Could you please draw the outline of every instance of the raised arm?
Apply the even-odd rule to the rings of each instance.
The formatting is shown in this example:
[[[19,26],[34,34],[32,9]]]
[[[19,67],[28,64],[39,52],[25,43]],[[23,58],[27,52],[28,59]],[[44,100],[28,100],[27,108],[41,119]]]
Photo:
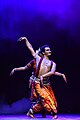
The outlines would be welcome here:
[[[20,41],[25,40],[26,45],[30,51],[31,53],[34,58],[36,57],[36,53],[33,48],[32,46],[26,37],[21,37],[17,40]]]
[[[67,80],[65,74],[59,73],[60,72],[55,72],[55,75],[60,76],[62,76],[65,82],[67,83]]]

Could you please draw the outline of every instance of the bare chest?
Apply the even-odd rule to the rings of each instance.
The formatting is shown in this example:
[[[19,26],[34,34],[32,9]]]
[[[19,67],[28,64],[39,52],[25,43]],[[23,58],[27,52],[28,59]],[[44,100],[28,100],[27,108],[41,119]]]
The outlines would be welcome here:
[[[50,72],[51,62],[52,61],[48,60],[43,59],[43,60],[40,67],[40,73],[39,71],[40,75],[47,73],[49,70]]]
[[[50,60],[46,60],[44,58],[41,64],[41,68],[45,67],[50,68],[51,64],[51,61]]]

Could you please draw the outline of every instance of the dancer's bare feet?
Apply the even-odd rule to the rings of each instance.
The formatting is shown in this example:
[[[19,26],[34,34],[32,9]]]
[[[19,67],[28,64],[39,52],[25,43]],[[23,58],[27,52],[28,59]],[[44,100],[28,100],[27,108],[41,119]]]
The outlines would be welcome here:
[[[33,112],[31,108],[26,115],[29,117],[34,118]]]
[[[57,119],[58,117],[59,116],[55,115],[54,114],[53,119]]]

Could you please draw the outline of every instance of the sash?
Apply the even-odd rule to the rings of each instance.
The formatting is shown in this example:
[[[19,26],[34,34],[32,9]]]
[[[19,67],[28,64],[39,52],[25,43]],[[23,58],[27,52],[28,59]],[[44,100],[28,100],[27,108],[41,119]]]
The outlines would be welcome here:
[[[42,56],[39,62],[38,66],[36,70],[36,76],[35,74],[36,78],[37,78],[39,74],[40,67],[43,59],[43,58]]]

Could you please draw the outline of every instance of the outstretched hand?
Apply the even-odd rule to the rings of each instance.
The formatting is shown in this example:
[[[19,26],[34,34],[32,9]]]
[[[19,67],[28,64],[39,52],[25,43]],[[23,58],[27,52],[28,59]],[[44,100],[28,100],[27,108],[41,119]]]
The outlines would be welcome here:
[[[10,76],[14,74],[15,70],[15,68],[11,71]]]
[[[65,82],[67,83],[67,80],[65,75],[63,73],[62,76]]]
[[[27,38],[25,37],[20,37],[18,40],[18,41],[27,40]]]

